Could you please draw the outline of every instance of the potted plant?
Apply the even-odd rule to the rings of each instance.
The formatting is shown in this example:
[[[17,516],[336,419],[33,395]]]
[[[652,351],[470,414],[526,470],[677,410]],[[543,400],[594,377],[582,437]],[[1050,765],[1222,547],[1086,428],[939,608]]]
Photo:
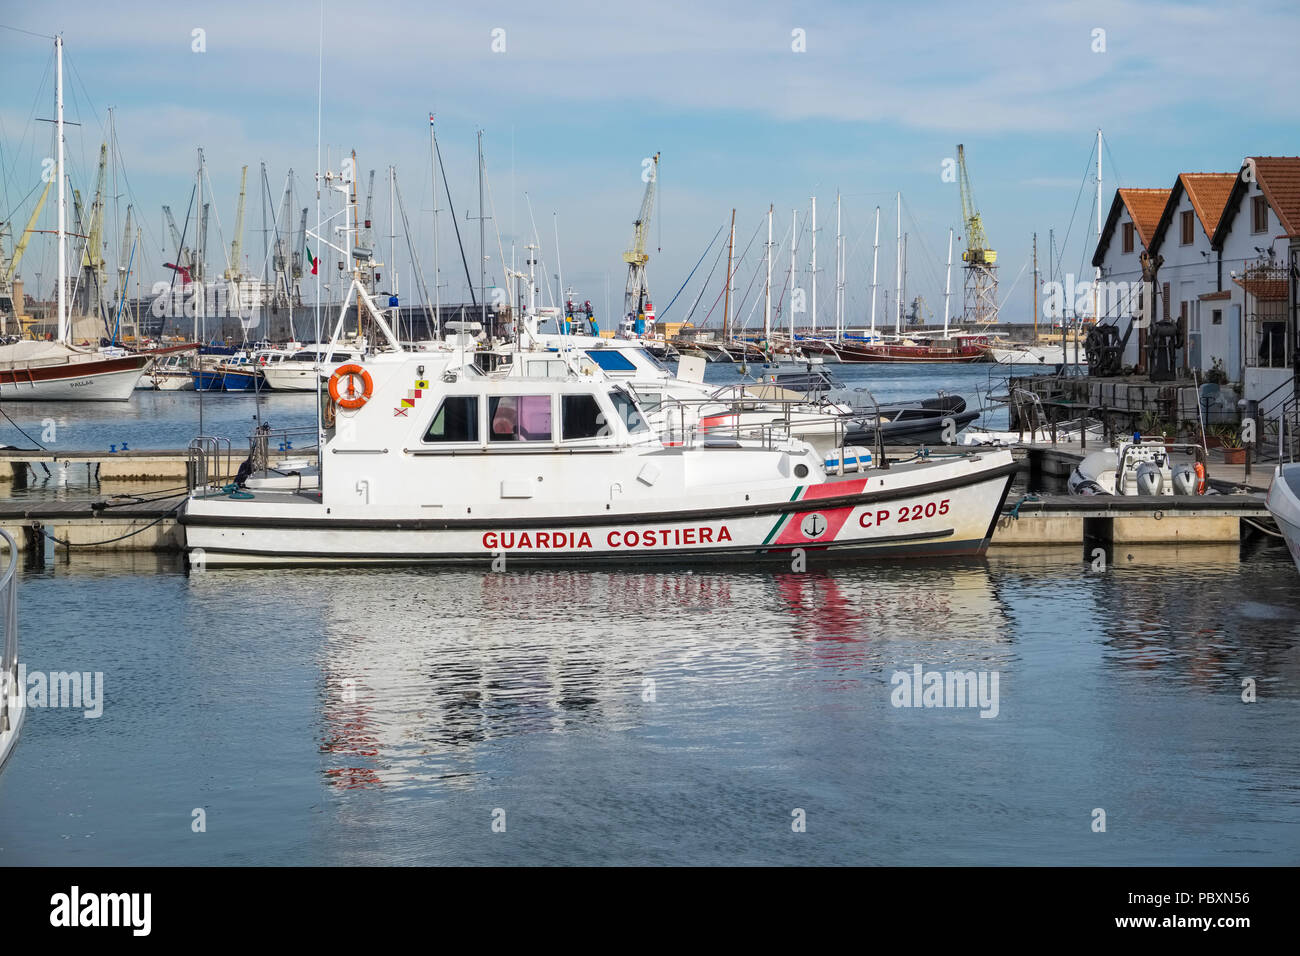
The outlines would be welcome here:
[[[1238,431],[1235,426],[1223,425],[1216,430],[1223,451],[1225,464],[1244,464],[1246,452]]]

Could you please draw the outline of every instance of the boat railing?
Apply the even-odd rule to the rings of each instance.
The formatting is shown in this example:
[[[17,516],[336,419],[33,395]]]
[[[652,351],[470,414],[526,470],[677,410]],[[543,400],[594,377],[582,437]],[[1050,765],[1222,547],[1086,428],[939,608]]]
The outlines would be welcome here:
[[[9,732],[11,728],[10,706],[13,696],[23,692],[18,680],[18,630],[17,583],[18,547],[13,537],[5,529],[0,529],[0,536],[8,549],[8,566],[0,575],[0,616],[3,620],[4,635],[0,663],[0,734]]]
[[[214,492],[234,476],[232,447],[230,439],[216,436],[198,436],[190,441],[187,450],[187,490],[193,495],[204,497]]]
[[[731,403],[715,398],[666,398],[656,411],[663,418],[658,437],[666,445],[679,445],[689,448],[722,440],[751,441],[764,450],[776,450],[789,445],[793,438],[792,428],[813,429],[830,426],[837,463],[835,473],[844,475],[848,431],[857,419],[839,413],[813,414],[801,411],[817,404],[804,399],[744,399]],[[877,468],[888,469],[881,432],[877,427],[874,439],[873,458]],[[765,422],[744,422],[741,415],[748,411],[760,411],[779,416]],[[862,389],[873,405],[875,422],[880,420],[879,404],[869,390]],[[717,419],[708,425],[700,424],[702,418]]]
[[[263,423],[248,438],[251,469],[254,474],[267,470],[274,452],[280,456],[311,455],[317,453],[319,435],[315,427],[307,427],[272,429],[269,424]]]
[[[1296,460],[1297,446],[1300,441],[1300,402],[1292,397],[1277,404],[1274,409],[1277,421],[1278,457],[1278,466]]]

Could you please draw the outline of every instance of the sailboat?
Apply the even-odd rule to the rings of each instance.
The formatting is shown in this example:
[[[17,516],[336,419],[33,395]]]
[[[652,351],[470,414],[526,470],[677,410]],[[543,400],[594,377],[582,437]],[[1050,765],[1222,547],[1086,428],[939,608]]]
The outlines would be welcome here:
[[[988,334],[976,332],[953,333],[949,330],[948,303],[951,291],[952,247],[952,230],[949,237],[948,270],[943,333],[938,337],[919,334],[908,336],[901,333],[902,301],[901,288],[904,280],[901,217],[901,193],[896,195],[897,209],[897,272],[895,302],[895,332],[889,339],[861,343],[839,342],[836,346],[843,362],[900,364],[923,363],[969,363],[987,361]],[[873,291],[873,332],[874,328],[874,295]],[[878,242],[878,217],[877,213],[877,246]]]
[[[56,36],[56,117],[58,204],[58,284],[57,288],[58,336],[56,340],[24,340],[0,347],[0,400],[13,401],[125,401],[130,398],[143,370],[152,360],[151,356],[131,353],[119,348],[96,350],[73,347],[69,342],[66,253],[66,196],[64,172],[62,38]]]

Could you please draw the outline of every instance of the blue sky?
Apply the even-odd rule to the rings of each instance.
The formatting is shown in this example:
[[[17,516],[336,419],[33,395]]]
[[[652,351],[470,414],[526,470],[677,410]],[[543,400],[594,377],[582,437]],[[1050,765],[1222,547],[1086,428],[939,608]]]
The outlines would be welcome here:
[[[431,181],[427,116],[433,110],[472,270],[477,246],[475,163],[475,129],[483,129],[496,220],[489,224],[490,275],[501,278],[495,229],[509,255],[529,240],[531,201],[548,273],[555,273],[555,220],[565,281],[603,312],[606,295],[617,312],[626,273],[621,258],[642,198],[641,159],[661,150],[660,202],[651,231],[650,289],[661,312],[734,207],[742,248],[775,204],[777,243],[786,243],[792,207],[801,210],[800,269],[807,270],[809,196],[818,196],[819,325],[833,321],[835,191],[843,193],[850,323],[864,322],[869,306],[872,215],[881,204],[880,291],[894,285],[894,190],[903,192],[910,290],[941,318],[947,229],[961,230],[957,186],[941,179],[943,164],[964,143],[977,202],[1000,263],[1004,321],[1030,319],[1030,237],[1037,230],[1044,274],[1048,231],[1055,228],[1066,271],[1087,272],[1083,233],[1095,230],[1089,162],[1097,126],[1105,129],[1105,204],[1114,185],[1168,186],[1180,171],[1235,171],[1245,154],[1300,154],[1300,60],[1294,53],[1300,10],[1291,4],[1073,2],[972,8],[969,4],[725,3],[442,5],[378,1],[365,7],[325,2],[323,139],[334,157],[355,147],[362,172],[396,166],[423,269],[432,271]],[[119,3],[22,7],[10,2],[0,15],[5,26],[65,37],[68,69],[69,156],[73,178],[88,193],[108,106],[114,107],[125,172],[117,192],[145,215],[145,280],[162,276],[162,203],[183,216],[194,177],[195,147],[203,146],[227,245],[231,239],[240,165],[251,165],[245,253],[259,271],[262,246],[258,164],[265,160],[276,206],[290,165],[301,183],[299,206],[314,206],[320,4]],[[14,30],[0,30],[0,206],[21,231],[52,139],[48,125],[31,120],[52,115],[52,43]],[[446,216],[441,233],[444,299],[466,294]],[[739,270],[743,318],[754,304],[765,229]],[[23,277],[50,285],[52,252],[34,242]],[[668,318],[682,318],[712,260],[711,254]],[[388,188],[376,186],[376,215],[387,247]],[[790,254],[786,244],[775,255],[774,283],[785,282]],[[721,287],[720,271],[694,317],[699,323]],[[411,289],[408,256],[398,248],[404,291]],[[206,51],[193,52],[193,30],[205,30]],[[954,270],[953,312],[960,312],[960,275]],[[504,30],[505,52],[492,51],[495,29]],[[806,50],[792,50],[794,30],[804,30]]]

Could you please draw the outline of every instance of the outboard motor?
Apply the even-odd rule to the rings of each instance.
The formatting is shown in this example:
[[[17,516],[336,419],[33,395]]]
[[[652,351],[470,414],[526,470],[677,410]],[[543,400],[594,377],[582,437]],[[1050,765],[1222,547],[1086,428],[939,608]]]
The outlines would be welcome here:
[[[1163,480],[1159,466],[1150,462],[1142,462],[1136,469],[1137,488],[1140,495],[1160,495],[1162,491]]]
[[[1172,484],[1175,495],[1196,495],[1198,479],[1194,467],[1189,464],[1181,464],[1174,469],[1172,476]]]

